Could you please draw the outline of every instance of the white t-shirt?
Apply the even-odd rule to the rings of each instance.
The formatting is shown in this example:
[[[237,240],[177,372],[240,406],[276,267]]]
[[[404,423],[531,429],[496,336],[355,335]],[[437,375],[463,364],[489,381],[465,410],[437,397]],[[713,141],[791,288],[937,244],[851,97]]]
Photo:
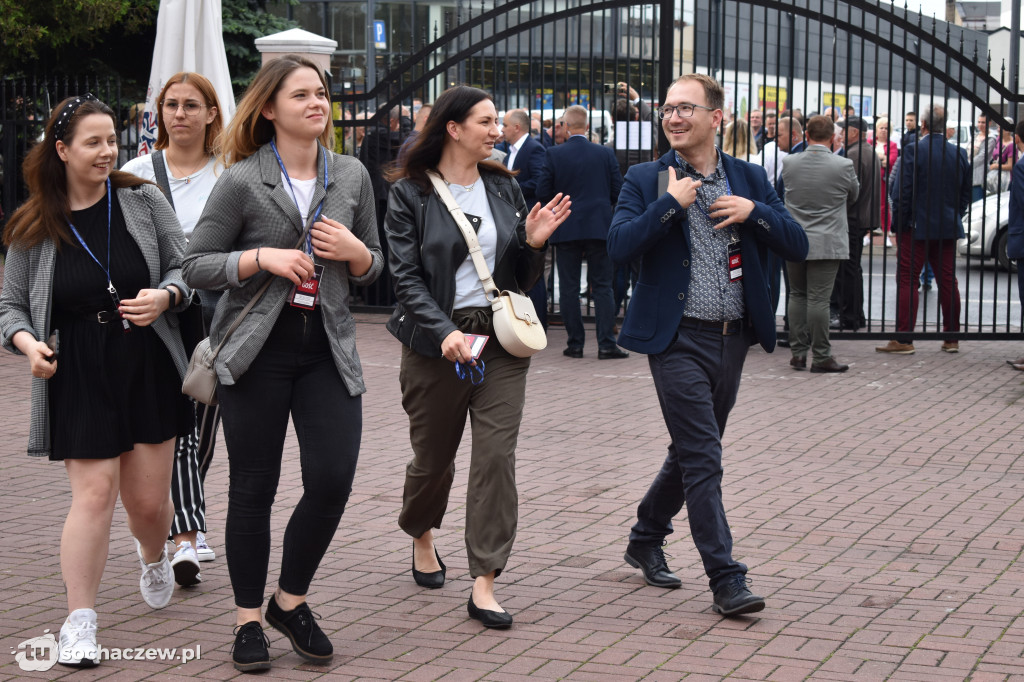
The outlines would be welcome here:
[[[476,234],[481,247],[481,251],[489,270],[493,275],[497,244],[497,234],[492,212],[487,197],[487,191],[481,178],[472,185],[472,190],[467,191],[464,186],[456,184],[449,185],[452,195],[472,223],[474,217],[480,219]],[[479,276],[470,255],[458,267],[455,278],[456,288],[454,309],[474,307],[490,307]],[[460,230],[458,238],[463,239]]]
[[[289,195],[294,191],[294,199],[297,203],[299,212],[303,219],[303,225],[304,227],[309,218],[312,199],[316,184],[320,178],[313,177],[307,180],[291,180],[291,189],[288,189],[288,180],[282,172],[282,183]]]
[[[186,237],[190,235],[199,219],[209,196],[218,178],[223,171],[223,167],[212,156],[204,167],[186,178],[175,178],[164,156],[164,163],[174,203],[175,212]],[[150,181],[157,182],[153,167],[153,160],[151,155],[143,155],[129,161],[120,169],[123,171]]]

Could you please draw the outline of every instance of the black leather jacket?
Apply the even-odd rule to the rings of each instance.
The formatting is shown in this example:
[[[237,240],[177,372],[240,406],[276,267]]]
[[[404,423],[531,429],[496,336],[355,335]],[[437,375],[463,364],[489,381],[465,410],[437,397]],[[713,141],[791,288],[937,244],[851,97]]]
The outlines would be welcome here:
[[[441,342],[458,327],[451,320],[455,295],[455,276],[458,268],[468,255],[468,248],[461,231],[445,205],[432,189],[427,195],[409,179],[401,179],[391,189],[384,226],[389,249],[389,263],[397,303],[396,308],[387,325],[388,330],[407,347],[429,357],[441,357]],[[537,282],[543,270],[544,251],[527,247],[525,227],[528,211],[520,189],[514,179],[481,168],[481,174],[498,234],[497,250],[493,275],[495,283],[502,290],[527,291]]]

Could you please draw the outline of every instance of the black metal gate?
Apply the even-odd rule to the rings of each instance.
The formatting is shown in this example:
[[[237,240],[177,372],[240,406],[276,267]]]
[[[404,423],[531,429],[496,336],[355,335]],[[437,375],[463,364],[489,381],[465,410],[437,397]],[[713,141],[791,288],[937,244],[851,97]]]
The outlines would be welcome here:
[[[432,101],[442,89],[461,82],[492,91],[498,109],[526,108],[549,120],[568,104],[580,103],[602,114],[591,123],[602,121],[616,98],[606,84],[626,81],[649,103],[657,103],[671,79],[689,70],[710,73],[726,86],[731,116],[749,120],[751,110],[821,112],[827,107],[848,107],[872,121],[885,115],[896,129],[906,111],[919,111],[932,103],[943,103],[958,124],[957,143],[969,148],[979,139],[973,124],[979,112],[1000,127],[1011,126],[1024,102],[1016,86],[1017,66],[1002,60],[993,67],[989,34],[925,17],[894,5],[878,5],[862,0],[669,0],[645,3],[616,0],[510,0],[506,2],[458,3],[419,45],[389,55],[376,66],[383,77],[367,90],[357,83],[336,84],[336,99],[346,118],[335,123],[344,130],[385,122],[392,107]],[[963,298],[961,338],[1019,337],[1021,318],[1013,266],[1005,260],[1006,183],[998,179],[995,194],[972,206],[964,226],[973,226],[956,264]],[[867,247],[864,261],[867,328],[856,333],[857,338],[892,336],[895,315],[895,255],[878,236]],[[935,296],[923,296],[916,338],[940,337],[939,316]],[[591,125],[596,141],[608,140],[608,126]],[[367,120],[351,120],[361,113]]]

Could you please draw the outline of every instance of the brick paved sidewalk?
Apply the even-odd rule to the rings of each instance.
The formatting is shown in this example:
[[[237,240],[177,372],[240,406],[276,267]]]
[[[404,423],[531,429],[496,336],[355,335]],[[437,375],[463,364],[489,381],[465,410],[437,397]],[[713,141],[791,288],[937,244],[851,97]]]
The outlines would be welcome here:
[[[449,583],[440,591],[419,590],[409,576],[411,542],[396,526],[409,447],[397,380],[399,349],[378,316],[361,317],[359,346],[369,391],[365,397],[363,449],[351,501],[309,597],[337,651],[330,667],[304,665],[277,631],[269,631],[274,668],[265,679],[550,680],[800,680],[1024,680],[1024,545],[1023,376],[1003,363],[1020,355],[1023,343],[965,342],[959,356],[939,352],[939,342],[919,342],[916,356],[876,355],[873,341],[836,341],[836,355],[853,366],[845,376],[791,371],[785,349],[771,356],[752,348],[726,439],[725,497],[739,558],[749,564],[754,590],[768,597],[768,609],[754,617],[724,620],[710,611],[710,594],[683,518],[666,549],[685,586],[672,592],[650,587],[621,558],[636,505],[664,456],[667,438],[644,356],[599,362],[592,342],[583,361],[563,358],[564,330],[552,328],[551,348],[533,361],[518,460],[520,530],[510,564],[499,582],[499,597],[517,621],[508,632],[486,631],[465,615],[470,586],[462,535],[467,466],[463,453],[439,549],[449,568]],[[29,376],[23,359],[0,352],[0,525],[2,529],[0,678],[65,676],[66,669],[22,673],[11,654],[24,639],[58,631],[65,615],[57,547],[70,496],[63,467],[25,457]],[[207,481],[211,543],[221,555],[203,568],[203,584],[177,592],[169,608],[153,612],[138,596],[137,564],[121,508],[115,516],[110,555],[99,598],[100,643],[107,647],[201,647],[201,659],[192,662],[110,661],[93,670],[73,673],[76,680],[226,678],[239,676],[230,665],[232,599],[222,550],[227,480],[226,456],[221,446]],[[289,511],[300,493],[296,443],[289,438],[277,507]],[[287,514],[274,515],[275,569]]]

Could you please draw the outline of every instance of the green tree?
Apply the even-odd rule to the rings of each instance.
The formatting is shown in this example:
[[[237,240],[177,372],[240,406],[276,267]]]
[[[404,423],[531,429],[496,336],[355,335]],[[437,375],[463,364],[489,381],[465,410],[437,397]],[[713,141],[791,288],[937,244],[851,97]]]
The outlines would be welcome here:
[[[235,92],[240,94],[248,85],[261,65],[261,56],[253,44],[256,38],[287,30],[296,27],[297,23],[267,11],[267,0],[222,0],[222,14],[224,41],[229,67]],[[284,0],[291,4],[297,4],[297,0]]]
[[[160,0],[9,0],[0,0],[0,72],[9,75],[32,72],[39,63],[64,71],[67,66],[94,68],[90,63],[91,53],[107,41],[123,40],[125,36],[133,36],[153,27]]]

